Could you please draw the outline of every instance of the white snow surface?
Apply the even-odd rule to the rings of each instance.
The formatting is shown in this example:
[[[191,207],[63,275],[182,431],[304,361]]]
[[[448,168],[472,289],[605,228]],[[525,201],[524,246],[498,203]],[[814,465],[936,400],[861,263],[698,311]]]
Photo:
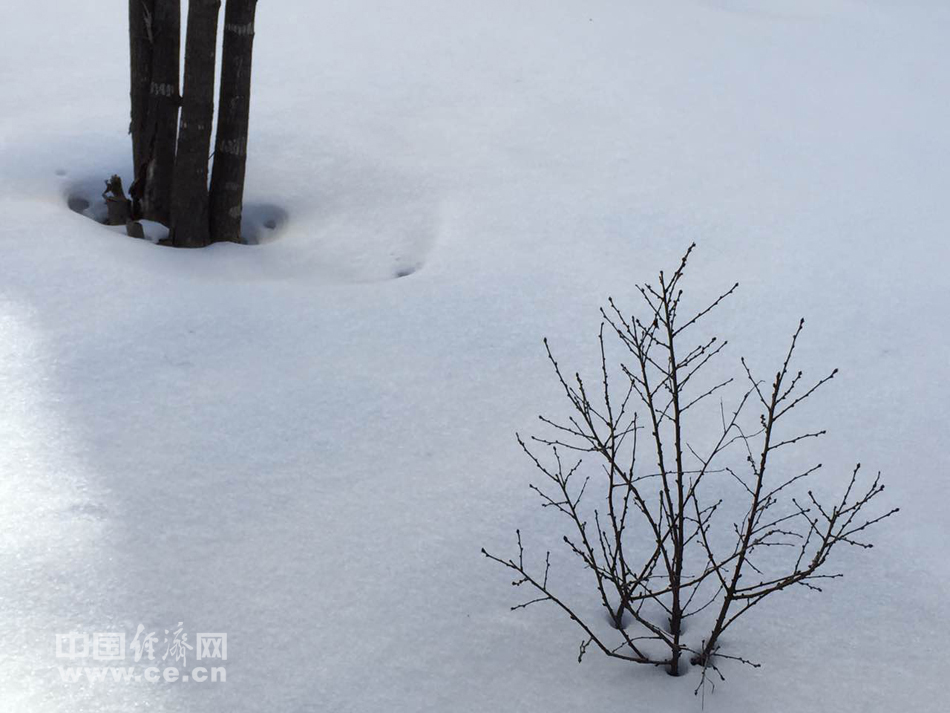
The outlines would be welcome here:
[[[288,0],[259,6],[247,193],[248,219],[261,244],[181,252],[125,237],[67,209],[68,199],[98,194],[110,173],[130,174],[125,5],[50,0],[7,10],[0,30],[0,641],[0,711],[14,713],[143,711],[450,712],[700,711],[696,671],[678,679],[591,653],[578,665],[579,629],[551,607],[509,612],[524,596],[479,548],[510,555],[520,526],[536,559],[561,533],[527,487],[533,475],[513,436],[565,407],[543,355],[545,335],[569,368],[594,369],[597,309],[609,295],[632,307],[635,284],[674,264],[691,241],[699,242],[689,281],[698,301],[739,279],[740,291],[715,319],[732,342],[721,368],[735,368],[741,354],[768,374],[800,316],[808,317],[800,359],[810,374],[841,366],[841,376],[812,400],[808,417],[831,433],[805,454],[823,461],[830,488],[858,461],[885,476],[887,503],[903,510],[876,531],[874,551],[843,551],[834,565],[847,575],[818,594],[803,590],[773,597],[731,629],[728,644],[763,667],[724,664],[726,678],[704,702],[710,712],[946,711],[950,600],[948,434],[950,259],[950,6],[941,0],[478,0]],[[53,645],[57,633],[171,628],[181,620],[186,630],[228,633],[227,683],[62,683]],[[589,584],[566,565],[552,570],[552,581],[582,607]]]

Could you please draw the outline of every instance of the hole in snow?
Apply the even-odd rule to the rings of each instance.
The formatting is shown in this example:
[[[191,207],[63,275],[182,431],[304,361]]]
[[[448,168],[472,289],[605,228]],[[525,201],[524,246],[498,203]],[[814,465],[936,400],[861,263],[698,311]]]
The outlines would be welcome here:
[[[397,269],[394,274],[395,278],[401,278],[409,276],[413,274],[418,270],[418,266],[409,266],[403,267]]]
[[[80,196],[73,195],[68,197],[67,204],[70,210],[80,214],[85,214],[85,211],[89,209],[90,205],[89,200]]]
[[[101,223],[105,222],[108,213],[102,194],[104,186],[104,180],[97,177],[91,177],[71,180],[63,186],[63,194],[67,207],[74,212]],[[66,169],[60,169],[57,173],[62,170],[63,176],[67,174]]]
[[[288,222],[287,210],[272,204],[245,202],[242,217],[242,235],[244,243],[254,245],[274,241]],[[108,210],[102,195],[105,180],[96,176],[69,181],[65,186],[63,193],[67,207],[74,212],[102,224],[107,222]],[[146,241],[161,244],[167,244],[168,228],[160,223],[140,219]],[[111,226],[110,230],[120,234],[124,233],[122,226]],[[55,174],[64,176],[68,175],[66,169],[58,169]]]
[[[631,616],[626,612],[622,612],[619,628],[617,622],[614,617],[605,613],[605,620],[610,627],[614,629],[624,629],[631,623]]]
[[[255,245],[270,242],[276,239],[289,220],[287,210],[272,204],[245,202],[242,215],[241,230],[243,241],[247,244]]]

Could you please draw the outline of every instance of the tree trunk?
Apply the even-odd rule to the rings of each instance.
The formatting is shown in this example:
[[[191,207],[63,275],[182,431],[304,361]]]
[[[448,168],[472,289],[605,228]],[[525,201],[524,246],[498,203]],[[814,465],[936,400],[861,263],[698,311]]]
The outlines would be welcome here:
[[[248,137],[254,23],[257,0],[227,0],[224,31],[221,84],[215,153],[211,182],[210,205],[210,223],[212,240],[241,242],[241,223]]]
[[[134,178],[136,182],[140,180],[140,168],[143,164],[144,151],[143,142],[147,117],[149,89],[151,82],[152,48],[150,24],[154,11],[155,0],[129,0],[129,15],[131,86],[130,92],[131,106],[131,115],[130,132],[132,138]]]
[[[204,247],[210,243],[209,213],[208,168],[214,106],[215,55],[218,16],[221,0],[191,0],[189,5],[186,40],[184,90],[178,140],[178,151],[175,163],[170,234],[171,243],[178,247]]]
[[[179,0],[130,0],[131,126],[133,149],[134,179],[130,189],[134,214],[165,223],[169,222],[179,106],[180,38],[180,13]]]

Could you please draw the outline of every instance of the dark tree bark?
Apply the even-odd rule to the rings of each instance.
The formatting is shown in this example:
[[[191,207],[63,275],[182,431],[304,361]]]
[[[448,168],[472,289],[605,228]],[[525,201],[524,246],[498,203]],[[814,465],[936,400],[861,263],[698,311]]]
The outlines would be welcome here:
[[[169,222],[179,106],[180,38],[180,0],[129,0],[131,77],[131,131],[133,147],[134,179],[130,189],[135,215],[165,223]]]
[[[257,0],[227,0],[225,16],[220,97],[215,153],[211,182],[210,207],[210,223],[212,240],[241,242],[241,223],[246,165],[251,83],[252,56],[255,15]]]
[[[221,0],[191,0],[189,5],[186,40],[184,89],[178,139],[178,150],[175,163],[170,234],[171,243],[178,247],[203,247],[210,244],[208,170],[214,106],[215,57],[218,14]]]
[[[109,225],[126,225],[129,221],[131,217],[131,204],[124,192],[121,179],[118,175],[113,175],[110,179],[106,181],[106,188],[102,195],[106,203],[108,213],[106,223]]]
[[[155,0],[129,0],[130,61],[131,65],[131,116],[130,131],[133,147],[133,164],[135,172],[135,180],[139,180],[139,172],[143,162],[144,151],[143,144],[147,114],[149,90],[151,82],[152,48],[150,24],[154,11]]]

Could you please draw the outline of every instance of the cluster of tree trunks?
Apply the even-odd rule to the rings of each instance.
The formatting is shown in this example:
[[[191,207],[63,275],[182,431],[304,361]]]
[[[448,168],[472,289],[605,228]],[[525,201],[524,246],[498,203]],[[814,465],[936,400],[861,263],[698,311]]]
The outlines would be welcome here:
[[[215,241],[241,241],[240,230],[247,149],[254,22],[257,0],[226,0],[219,109],[213,171],[209,187],[209,167],[214,114],[215,67],[218,20],[222,0],[190,0],[187,19],[183,91],[179,92],[181,19],[180,0],[129,0],[131,77],[131,127],[135,178],[129,191],[132,202],[132,219],[143,218],[167,224],[171,243],[179,247],[203,247]]]

